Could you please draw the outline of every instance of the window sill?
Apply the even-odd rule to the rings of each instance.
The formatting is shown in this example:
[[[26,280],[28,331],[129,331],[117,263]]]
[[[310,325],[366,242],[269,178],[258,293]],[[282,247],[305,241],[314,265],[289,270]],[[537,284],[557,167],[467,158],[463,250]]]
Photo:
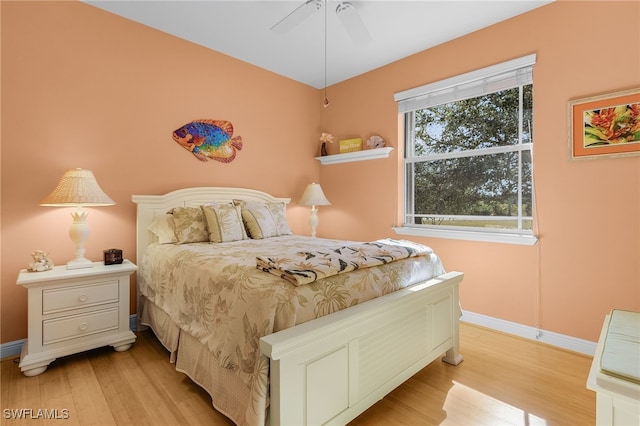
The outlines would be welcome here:
[[[318,157],[314,157],[323,165],[334,164],[340,163],[387,158],[394,147],[385,147],[379,148],[368,149],[352,152]]]
[[[404,235],[450,239],[473,241],[490,242],[511,244],[531,246],[537,244],[538,238],[533,235],[509,233],[487,232],[468,230],[446,229],[424,228],[400,226],[392,228],[397,234]]]

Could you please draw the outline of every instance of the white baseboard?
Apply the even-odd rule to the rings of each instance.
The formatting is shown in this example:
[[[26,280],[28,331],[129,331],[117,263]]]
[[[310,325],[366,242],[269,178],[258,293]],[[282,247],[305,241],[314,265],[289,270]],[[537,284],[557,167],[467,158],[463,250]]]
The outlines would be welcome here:
[[[26,342],[26,339],[16,340],[18,341],[8,342],[0,345],[0,360],[8,357],[12,357],[20,354],[22,349],[23,344]],[[137,323],[135,314],[129,316],[129,326],[131,330],[135,332]]]
[[[587,355],[592,356],[594,355],[597,343],[553,332],[542,330],[532,327],[492,317],[463,310],[462,321],[518,336]],[[26,339],[9,342],[0,345],[0,359],[21,354],[21,348]],[[130,329],[136,331],[136,314],[130,315]]]
[[[553,332],[539,329],[532,327],[492,317],[463,310],[462,321],[478,325],[506,333],[533,340],[590,356],[594,355],[597,343]]]

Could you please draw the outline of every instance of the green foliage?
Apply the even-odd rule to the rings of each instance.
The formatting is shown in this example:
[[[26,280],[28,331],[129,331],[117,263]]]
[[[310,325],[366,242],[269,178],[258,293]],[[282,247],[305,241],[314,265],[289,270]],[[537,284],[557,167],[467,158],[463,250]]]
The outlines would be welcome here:
[[[522,87],[522,121],[520,117],[520,87],[478,97],[420,110],[413,112],[414,151],[409,157],[424,157],[415,162],[407,163],[408,175],[414,180],[414,215],[444,216],[449,215],[508,216],[518,215],[518,192],[522,194],[523,216],[532,215],[532,170],[531,151],[518,149],[520,134],[524,143],[532,143],[532,85]],[[514,147],[510,152],[496,152],[485,151],[499,147]],[[442,154],[463,154],[455,158],[442,158]],[[435,159],[429,158],[430,155],[440,155]]]

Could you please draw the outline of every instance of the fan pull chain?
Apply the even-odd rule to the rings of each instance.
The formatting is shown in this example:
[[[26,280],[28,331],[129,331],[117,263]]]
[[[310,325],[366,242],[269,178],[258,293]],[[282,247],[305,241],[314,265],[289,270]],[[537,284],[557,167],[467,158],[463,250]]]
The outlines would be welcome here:
[[[327,4],[325,0],[324,15],[324,95],[323,106],[324,108],[328,107],[330,103],[328,99],[326,91],[327,87]]]

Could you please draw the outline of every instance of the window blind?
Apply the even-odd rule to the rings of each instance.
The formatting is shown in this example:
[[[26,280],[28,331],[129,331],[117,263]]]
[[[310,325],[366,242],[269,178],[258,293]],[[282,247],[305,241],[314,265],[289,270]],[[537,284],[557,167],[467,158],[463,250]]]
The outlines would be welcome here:
[[[398,104],[399,114],[480,96],[515,87],[533,83],[533,68],[536,58],[535,53],[527,56],[491,66],[401,92],[395,94],[394,98]]]

